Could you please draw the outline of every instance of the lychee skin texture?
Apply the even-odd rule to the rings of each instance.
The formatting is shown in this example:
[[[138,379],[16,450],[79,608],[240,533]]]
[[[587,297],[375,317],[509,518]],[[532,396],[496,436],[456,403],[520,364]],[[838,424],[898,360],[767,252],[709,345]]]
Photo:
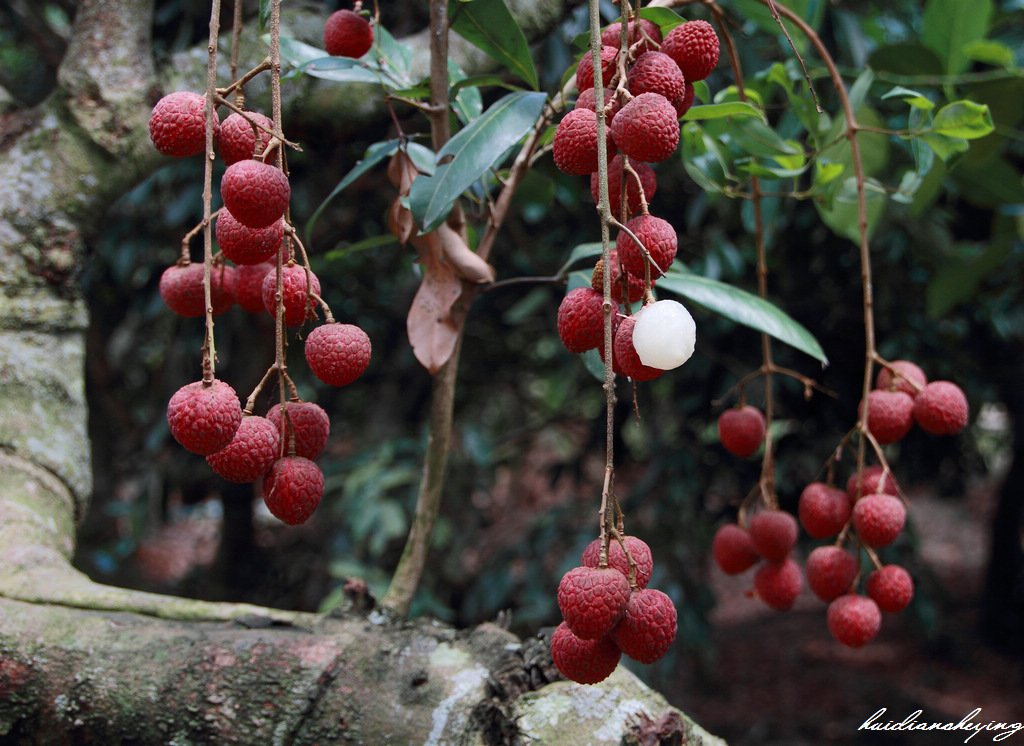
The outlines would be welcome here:
[[[578,62],[576,73],[576,81],[577,91],[581,93],[586,90],[595,87],[592,55],[589,49]],[[603,87],[609,88],[616,70],[618,52],[617,45],[613,46],[602,46],[601,53],[602,81]]]
[[[664,374],[666,370],[644,365],[641,360],[633,344],[632,337],[636,322],[635,316],[628,316],[620,320],[613,342],[613,352],[614,362],[623,375],[637,382],[652,380]]]
[[[660,51],[649,51],[639,56],[629,71],[627,78],[627,88],[633,96],[648,92],[660,94],[670,102],[682,98],[685,94],[685,80],[683,74],[673,59]]]
[[[765,562],[759,567],[754,576],[754,588],[757,595],[767,606],[778,610],[787,610],[792,607],[800,593],[803,582],[799,565],[790,556],[780,563],[772,562]]]
[[[260,264],[274,258],[284,239],[284,221],[279,220],[264,228],[253,229],[240,222],[224,207],[218,214],[215,225],[215,234],[219,248],[226,258],[238,265],[247,265]]]
[[[653,570],[653,558],[649,546],[642,540],[633,536],[624,536],[623,541],[626,545],[636,566],[635,573],[636,585],[641,589],[646,588]],[[629,563],[624,550],[617,540],[613,539],[609,541],[608,566],[617,570],[629,578]],[[595,539],[587,546],[582,554],[581,561],[581,566],[597,568],[599,564],[601,543],[600,539]]]
[[[161,98],[153,108],[149,121],[149,131],[151,139],[157,151],[164,155],[176,157],[186,157],[203,153],[206,143],[204,106],[205,96],[189,91],[177,91]],[[218,118],[215,110],[213,116],[215,132],[218,126]]]
[[[927,432],[934,435],[957,435],[967,426],[969,419],[969,406],[965,395],[960,387],[950,381],[935,381],[927,385],[914,400],[913,416],[918,425]]]
[[[573,108],[582,109],[588,109],[596,113],[596,88],[590,88],[579,93]],[[604,104],[606,112],[606,120],[608,123],[621,108],[621,104],[615,96],[615,91],[610,88],[604,88]]]
[[[369,363],[371,352],[371,345],[369,337],[360,327],[350,324],[331,323],[316,327],[306,337],[304,350],[307,363],[316,377],[325,383],[335,386],[345,386],[356,380],[365,370]]]
[[[554,136],[552,154],[556,167],[564,173],[572,175],[590,175],[598,170],[597,118],[595,113],[588,109],[573,109],[565,115],[557,127]],[[609,135],[607,143],[610,156],[615,151]]]
[[[898,613],[907,607],[913,598],[914,586],[911,576],[902,566],[889,564],[874,571],[868,576],[865,585],[865,589],[868,596],[874,600],[882,611],[890,613]]]
[[[262,291],[263,282],[268,273],[275,273],[275,266],[268,262],[254,265],[243,265],[236,268],[235,273],[235,299],[237,304],[247,312],[251,314],[260,313],[265,313],[266,309],[263,302]]]
[[[275,461],[263,479],[262,495],[268,510],[281,521],[289,525],[298,525],[309,519],[322,499],[324,487],[324,475],[318,466],[310,460],[297,456],[288,456]]]
[[[871,494],[863,497],[854,505],[852,515],[853,525],[861,541],[869,547],[878,548],[887,546],[893,542],[903,529],[906,519],[906,509],[899,498],[884,494]]]
[[[720,52],[719,40],[713,26],[702,19],[686,22],[675,27],[667,34],[661,47],[661,51],[671,57],[679,67],[687,81],[692,82],[705,79],[717,64]]]
[[[566,623],[562,621],[554,631],[551,641],[551,652],[553,661],[563,676],[580,684],[596,684],[604,680],[613,673],[621,658],[621,651],[609,635],[595,640],[583,640],[573,634]]]
[[[582,639],[598,639],[609,633],[624,613],[630,593],[629,582],[620,571],[610,568],[601,569],[580,566],[568,571],[563,577],[557,590],[557,601],[564,620],[575,635]]]
[[[314,461],[320,454],[326,445],[330,431],[330,420],[325,410],[313,402],[290,402],[286,403],[288,416],[295,442],[294,454]],[[284,442],[282,453],[288,455],[291,442],[281,409],[282,405],[278,403],[268,410],[266,417],[273,425]]]
[[[350,10],[344,9],[332,13],[326,21],[324,31],[324,41],[325,49],[329,55],[356,58],[362,57],[372,47],[374,40],[374,32],[372,27],[366,19]]]
[[[617,251],[613,248],[610,252],[609,261],[611,268],[610,288],[612,300],[617,304],[623,304],[622,273],[618,260]],[[636,303],[642,299],[644,291],[644,285],[643,278],[627,273],[627,296],[629,304]],[[603,294],[603,283],[604,263],[603,259],[599,259],[592,274],[591,286],[595,291]],[[599,349],[603,352],[603,346],[599,344]]]
[[[627,22],[627,43],[631,46],[642,40],[633,55],[638,56],[648,51],[655,49],[647,39],[643,38],[640,29],[636,28],[636,19]],[[621,35],[621,21],[610,25],[603,30],[601,36],[602,45],[618,48]],[[647,18],[640,18],[640,27],[653,42],[660,44],[663,38],[660,28],[657,24]]]
[[[640,663],[649,664],[662,658],[674,640],[677,632],[677,611],[669,596],[661,591],[648,588],[635,591],[630,595],[624,615],[612,632],[612,637],[621,652]]]
[[[858,477],[856,473],[852,474],[847,482],[846,489],[851,505],[861,496],[879,493],[889,494],[895,496],[899,494],[899,488],[891,472],[882,480],[884,469],[881,465],[873,465],[865,468],[861,476],[861,487],[858,495],[857,484]]]
[[[220,188],[223,203],[238,221],[251,228],[257,229],[269,226],[282,218],[288,206],[290,198],[290,186],[288,178],[280,169],[257,160],[241,160],[227,167],[222,177]]]
[[[717,423],[719,436],[723,447],[732,454],[742,458],[748,457],[758,450],[764,439],[765,431],[765,417],[759,409],[751,405],[745,405],[725,410],[720,416]]]
[[[751,520],[749,529],[753,545],[764,558],[770,562],[780,562],[787,557],[795,545],[798,535],[798,526],[796,518],[788,512],[780,510],[764,510],[755,514]]]
[[[821,601],[830,602],[849,591],[858,571],[857,559],[844,549],[836,546],[822,546],[814,549],[808,556],[805,566],[806,575],[809,588]]]
[[[749,531],[734,523],[722,525],[716,532],[712,545],[712,553],[717,565],[728,575],[737,575],[744,572],[756,564],[761,558],[751,539]]]
[[[900,441],[910,430],[914,423],[914,398],[902,391],[890,391],[875,389],[869,392],[867,399],[867,429],[881,445],[885,445]]]
[[[928,383],[926,374],[920,367],[911,361],[899,360],[891,362],[891,367],[882,367],[877,375],[876,384],[876,389],[902,391],[913,397]]]
[[[254,482],[265,474],[273,463],[280,455],[280,436],[274,425],[264,417],[251,415],[244,416],[232,440],[226,447],[205,458],[215,473],[228,481],[236,483],[247,483]]]
[[[631,160],[630,166],[636,173],[636,177],[627,173],[625,178],[627,203],[630,213],[635,214],[641,212],[641,189],[644,198],[649,205],[657,189],[657,177],[650,165],[639,161]],[[609,203],[612,213],[618,215],[621,207],[621,189],[623,178],[623,156],[619,153],[608,163],[608,191]],[[596,204],[599,200],[599,177],[594,171],[591,175],[591,193]]]
[[[861,647],[876,636],[881,626],[881,611],[874,600],[858,594],[848,593],[836,599],[829,604],[826,615],[828,628],[833,637],[843,645],[855,648]]]
[[[674,260],[678,249],[678,239],[675,229],[667,220],[650,215],[640,215],[628,221],[626,226],[650,253],[652,264],[650,272],[652,280],[661,277],[668,269]],[[630,273],[642,278],[644,274],[644,254],[630,235],[624,231],[620,231],[616,239],[616,250],[623,267]]]
[[[201,380],[182,387],[169,399],[166,415],[170,431],[175,440],[191,452],[205,456],[215,453],[228,445],[232,440],[242,420],[242,410],[236,393],[230,385],[215,378],[209,385]]]
[[[680,120],[685,115],[692,106],[695,96],[695,89],[692,83],[688,82],[685,84],[683,96],[680,98],[672,100],[672,104],[677,114],[677,116]]]
[[[580,353],[603,345],[604,314],[603,307],[603,295],[590,287],[581,287],[568,292],[559,305],[557,319],[557,326],[559,337],[568,351],[574,353]]]
[[[262,129],[253,127],[251,123],[239,113],[235,112],[225,118],[217,133],[217,144],[218,154],[227,166],[239,161],[253,158],[264,150],[269,143],[271,136]],[[245,113],[260,126],[273,132],[273,121],[265,115],[258,112],[246,111]]]
[[[679,143],[680,129],[676,110],[665,97],[655,93],[643,93],[635,97],[620,110],[611,123],[610,130],[612,138],[619,150],[629,156],[644,162],[655,163],[668,159],[675,151]]]
[[[298,327],[305,321],[316,318],[317,303],[307,292],[307,273],[304,267],[297,265],[286,265],[282,270],[282,296],[284,311],[284,322],[286,327]],[[276,272],[267,275],[263,280],[262,295],[264,306],[271,315],[276,318],[277,307],[275,298],[277,282]],[[309,292],[316,296],[320,295],[321,285],[315,274],[309,271]]]
[[[817,539],[829,538],[838,534],[850,519],[852,512],[852,506],[846,491],[820,482],[813,482],[805,487],[800,496],[798,506],[798,514],[801,524],[810,536]]]
[[[159,281],[159,292],[166,305],[177,315],[187,318],[197,318],[205,315],[205,295],[203,285],[204,267],[202,263],[191,263],[183,265],[176,264],[164,270]],[[219,315],[229,310],[235,301],[236,268],[222,265],[211,268],[211,304],[213,315]]]

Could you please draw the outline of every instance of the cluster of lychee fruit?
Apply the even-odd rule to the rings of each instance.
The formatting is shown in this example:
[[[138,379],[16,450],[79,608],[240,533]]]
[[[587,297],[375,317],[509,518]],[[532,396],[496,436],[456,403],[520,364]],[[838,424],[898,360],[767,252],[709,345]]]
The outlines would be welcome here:
[[[678,250],[678,236],[669,221],[650,215],[648,205],[658,186],[652,164],[666,160],[676,151],[680,136],[679,120],[694,102],[693,81],[705,79],[718,62],[720,42],[711,24],[697,19],[675,26],[663,37],[659,26],[647,18],[635,18],[627,23],[626,47],[620,45],[622,23],[614,23],[603,30],[600,55],[608,157],[608,197],[613,214],[622,226],[606,267],[603,258],[595,265],[590,287],[575,288],[564,297],[558,312],[558,333],[565,347],[573,354],[603,348],[604,319],[603,296],[605,273],[609,273],[612,299],[615,304],[612,363],[615,373],[636,381],[651,380],[688,359],[693,350],[693,321],[684,307],[674,301],[655,303],[650,290],[672,263]],[[574,108],[565,115],[555,130],[552,149],[555,166],[569,175],[589,175],[592,195],[599,200],[597,113],[593,59],[589,52],[578,62],[575,78],[578,95]],[[620,308],[644,300],[644,308],[635,316],[624,315]],[[643,324],[654,344],[635,346]],[[650,321],[640,322],[647,309],[665,303],[674,304],[650,314]]]
[[[555,665],[565,677],[581,684],[595,684],[607,678],[615,670],[623,653],[641,663],[652,663],[662,658],[675,639],[677,628],[677,612],[669,596],[661,591],[647,587],[654,567],[650,547],[637,537],[625,535],[620,539],[609,537],[606,565],[601,563],[601,539],[593,540],[582,553],[581,565],[565,573],[558,587],[557,600],[563,619],[551,637],[551,653]]]
[[[211,311],[215,314],[226,312],[236,301],[249,312],[267,312],[276,317],[280,306],[285,326],[296,327],[317,316],[314,308],[322,304],[319,279],[306,267],[283,259],[290,189],[287,175],[277,166],[264,162],[264,154],[273,139],[273,122],[258,112],[233,113],[221,124],[213,111],[214,136],[220,156],[227,165],[219,187],[224,206],[217,213],[215,232],[220,252],[210,268]],[[324,479],[314,460],[326,444],[330,420],[319,406],[298,400],[276,405],[263,418],[243,410],[233,387],[220,379],[205,377],[178,390],[168,403],[167,418],[173,437],[189,451],[205,456],[215,472],[232,482],[254,482],[263,478],[263,496],[270,511],[287,524],[299,524],[309,518],[322,496]],[[343,387],[357,379],[368,366],[371,348],[368,336],[357,325],[335,323],[328,313],[328,322],[316,327],[305,337],[304,355],[314,376],[329,384]],[[181,90],[161,98],[152,111],[149,127],[154,147],[166,156],[189,157],[204,152],[206,145],[205,95]],[[184,317],[205,316],[204,263],[193,263],[186,257],[163,272],[158,289],[169,309]]]
[[[956,435],[966,427],[969,417],[969,407],[966,397],[960,387],[949,381],[934,381],[929,383],[923,370],[912,361],[898,360],[884,365],[878,374],[874,389],[867,395],[867,430],[881,446],[899,441],[910,432],[915,423],[926,432],[935,435]],[[862,411],[865,404],[861,401]]]

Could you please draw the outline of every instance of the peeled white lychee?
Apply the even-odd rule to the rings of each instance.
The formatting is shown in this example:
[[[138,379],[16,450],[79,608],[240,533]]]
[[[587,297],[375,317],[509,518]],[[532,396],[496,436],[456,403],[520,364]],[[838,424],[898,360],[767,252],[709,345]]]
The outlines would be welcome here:
[[[669,370],[684,364],[694,353],[696,329],[694,320],[683,304],[670,300],[661,300],[643,307],[637,314],[632,339],[633,345],[641,361],[644,365],[664,370]]]

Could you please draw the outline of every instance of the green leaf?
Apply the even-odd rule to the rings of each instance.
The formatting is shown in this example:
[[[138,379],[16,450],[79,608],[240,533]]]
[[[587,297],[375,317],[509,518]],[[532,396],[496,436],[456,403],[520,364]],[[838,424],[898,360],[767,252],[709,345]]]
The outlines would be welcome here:
[[[681,131],[681,151],[685,170],[703,190],[711,192],[722,192],[730,175],[726,156],[716,139],[706,134],[697,123],[685,123]]]
[[[507,151],[518,143],[534,126],[546,99],[545,93],[515,92],[506,95],[449,140],[437,155],[438,160],[452,155],[451,161],[439,167],[432,177],[421,176],[414,180],[410,192],[410,208],[418,223],[426,230],[431,230],[450,210],[456,199],[493,166]]]
[[[557,277],[563,277],[571,267],[581,260],[601,256],[603,252],[602,242],[592,242],[577,245],[570,253],[569,257],[555,275]]]
[[[522,79],[535,91],[539,89],[539,82],[528,44],[517,22],[503,0],[473,0],[473,2],[452,2],[448,4],[451,29],[487,54],[501,65]]]
[[[1004,270],[1006,261],[1011,256],[1011,245],[1007,242],[1003,241],[995,244],[975,246],[969,254],[949,259],[939,267],[929,282],[926,291],[927,313],[930,318],[935,319],[943,317],[957,305],[975,298],[978,284],[992,274]],[[960,249],[970,249],[963,245]]]
[[[910,105],[916,108],[927,110],[931,110],[936,105],[923,94],[916,91],[899,86],[896,86],[880,97],[882,100],[897,97],[902,98]]]
[[[390,245],[398,243],[398,238],[392,234],[381,234],[383,235],[374,236],[340,248],[330,250],[324,256],[325,261],[335,261],[358,252]]]
[[[861,129],[857,135],[862,164],[866,175],[870,176],[880,172],[889,165],[889,155],[890,145],[889,136],[881,132]],[[840,137],[846,130],[846,123],[844,118],[838,116],[823,141],[833,143],[819,151],[818,156],[832,162],[843,164],[848,174],[853,174],[853,163],[851,146],[848,137]],[[861,127],[873,130],[883,130],[887,125],[874,110],[866,106],[856,111],[856,119]]]
[[[941,75],[944,71],[943,63],[935,52],[919,43],[908,42],[881,46],[870,54],[868,63],[871,68],[877,71],[912,76],[916,75],[927,76]]]
[[[259,5],[259,27],[262,32],[265,29],[269,21],[271,13],[271,0],[260,0]]]
[[[801,151],[790,142],[785,140],[768,125],[760,120],[745,119],[734,122],[725,130],[745,153],[756,156],[773,157],[780,154],[787,155],[798,155]]]
[[[857,244],[860,242],[859,219],[855,177],[851,176],[841,182],[837,181],[830,184],[826,191],[820,198],[816,197],[814,203],[823,222],[837,235],[844,237]],[[886,194],[884,188],[876,181],[869,179],[865,184],[865,192],[868,238],[872,235],[886,206]]]
[[[984,63],[1014,71],[1016,67],[1016,58],[1013,50],[1002,42],[995,40],[983,39],[966,44],[962,50],[965,56],[970,60]]]
[[[683,117],[684,121],[706,120],[730,117],[739,118],[754,118],[763,119],[762,113],[749,103],[737,101],[719,104],[692,106]]]
[[[972,43],[985,38],[994,10],[992,0],[928,0],[924,13],[921,40],[925,46],[934,51],[945,62],[944,69],[946,73],[955,75],[966,71],[970,61],[964,51]]]
[[[820,158],[815,161],[815,167],[814,186],[819,187],[823,186],[831,182],[837,178],[844,172],[845,168],[843,164],[833,162]]]
[[[967,151],[969,146],[967,140],[963,138],[953,137],[940,133],[930,132],[926,132],[920,135],[920,140],[927,144],[943,161],[948,161],[954,156]]]
[[[457,84],[467,79],[465,75],[454,60],[448,59],[448,73],[451,86],[449,94],[452,106],[460,120],[465,124],[471,121],[481,114],[483,109],[482,97],[480,91],[475,86],[461,87]]]
[[[806,328],[775,305],[758,296],[731,285],[694,274],[683,272],[673,267],[657,283],[657,289],[670,291],[721,315],[737,323],[767,334],[817,359],[825,366],[829,363],[820,344]]]
[[[951,137],[958,137],[966,139],[976,139],[990,134],[994,128],[993,122],[988,107],[968,100],[960,100],[948,104],[940,109],[936,114],[930,130]]]

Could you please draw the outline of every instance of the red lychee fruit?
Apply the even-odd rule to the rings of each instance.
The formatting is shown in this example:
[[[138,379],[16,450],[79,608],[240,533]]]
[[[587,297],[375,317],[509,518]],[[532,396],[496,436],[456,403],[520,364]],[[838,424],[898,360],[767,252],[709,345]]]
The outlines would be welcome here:
[[[275,257],[284,239],[284,223],[281,219],[266,227],[259,229],[253,229],[239,222],[226,208],[222,208],[217,217],[215,225],[215,234],[219,248],[226,258],[238,265],[250,265],[264,263]]]
[[[876,602],[881,610],[890,613],[898,613],[908,606],[913,597],[914,588],[913,581],[910,575],[901,565],[888,564],[872,572],[868,577],[865,584],[866,594]]]
[[[913,362],[904,360],[892,361],[889,367],[881,367],[876,379],[876,389],[896,391],[902,391],[913,397],[927,384],[927,378],[923,370]]]
[[[950,381],[936,381],[926,385],[914,400],[913,416],[918,425],[927,432],[934,435],[957,435],[967,426],[969,419],[969,406],[965,395],[960,387]]]
[[[652,380],[663,374],[665,370],[644,365],[641,361],[632,341],[632,334],[636,321],[635,316],[629,316],[621,318],[613,341],[613,350],[614,362],[623,375],[636,382]]]
[[[189,91],[179,91],[167,95],[160,99],[154,107],[149,120],[149,133],[154,146],[161,154],[176,157],[186,157],[203,153],[206,145],[205,118],[205,96]],[[216,110],[213,116],[215,134],[219,125]]]
[[[902,391],[891,391],[876,389],[869,392],[867,399],[867,429],[881,445],[893,443],[901,439],[909,432],[913,425],[914,398]]]
[[[282,522],[293,526],[303,523],[311,516],[322,499],[324,487],[324,475],[318,466],[310,460],[297,456],[286,456],[275,461],[263,479],[262,496],[269,511]]]
[[[597,115],[590,109],[573,109],[566,114],[557,126],[554,137],[552,154],[556,167],[564,173],[572,175],[588,175],[598,170]],[[614,146],[610,140],[610,129],[606,131],[608,156],[613,156]]]
[[[839,597],[830,603],[827,610],[827,623],[829,631],[836,640],[846,646],[855,648],[863,646],[877,635],[881,625],[881,612],[875,601],[862,595],[849,593]]]
[[[736,575],[744,572],[761,560],[761,556],[755,547],[748,530],[734,523],[723,524],[717,531],[712,542],[712,553],[717,565],[728,575]]]
[[[765,562],[760,565],[754,576],[754,588],[757,596],[769,607],[779,610],[787,610],[792,607],[800,593],[803,582],[799,565],[791,556],[780,562]]]
[[[576,73],[576,88],[580,93],[595,86],[592,55],[589,49],[578,62]],[[603,87],[610,88],[616,72],[618,51],[617,44],[613,46],[603,46],[600,53],[601,61]]]
[[[360,327],[350,324],[333,323],[318,326],[307,335],[305,342],[305,356],[310,369],[319,380],[334,386],[344,386],[356,380],[365,370],[369,363],[371,352],[371,345],[369,337]]]
[[[660,94],[671,102],[685,97],[685,80],[683,74],[673,59],[660,51],[649,51],[639,56],[629,71],[627,78],[627,88],[633,96],[648,92]]]
[[[606,122],[610,123],[611,120],[620,109],[621,105],[617,98],[613,89],[608,88],[604,88],[604,103],[606,114]],[[588,109],[596,113],[596,89],[592,87],[580,93],[574,105],[575,109]]]
[[[889,495],[876,493],[862,497],[853,507],[852,516],[853,525],[859,538],[865,545],[875,548],[885,547],[892,543],[903,529],[906,519],[906,510],[901,499]]]
[[[226,165],[253,158],[261,154],[270,142],[271,136],[266,130],[273,131],[273,121],[265,115],[258,112],[247,111],[244,113],[260,126],[256,127],[241,114],[234,112],[226,118],[219,128],[217,138],[217,147],[219,155]]]
[[[895,496],[899,494],[898,484],[890,471],[882,480],[884,469],[881,465],[872,465],[864,468],[860,478],[860,488],[858,492],[858,475],[854,472],[847,481],[846,490],[851,504],[857,500],[860,496],[878,493],[889,494]]]
[[[719,59],[720,47],[719,40],[713,27],[704,20],[692,20],[679,25],[670,30],[661,46],[661,51],[671,57],[679,67],[687,81],[692,82],[705,79],[715,67]]]
[[[684,93],[682,97],[672,101],[672,105],[676,111],[678,118],[682,118],[692,106],[695,96],[695,89],[692,83],[686,82],[684,89]]]
[[[634,52],[634,56],[638,56],[646,52],[657,48],[654,44],[661,44],[663,37],[660,28],[657,24],[647,18],[639,18],[640,28],[636,27],[636,19],[629,21],[627,25],[627,44],[631,47],[641,41]],[[621,35],[621,21],[607,26],[601,33],[601,42],[603,46],[619,47]],[[644,34],[649,38],[644,38]]]
[[[630,587],[625,575],[616,569],[608,568],[601,569],[581,566],[568,571],[563,577],[557,590],[557,601],[564,620],[576,636],[582,639],[598,639],[609,633],[625,612],[626,604],[630,595]]]
[[[321,288],[319,280],[315,274],[298,265],[289,264],[282,267],[282,294],[285,326],[290,327],[300,326],[305,320],[312,320],[316,318],[317,301],[312,296],[319,296]],[[276,272],[266,274],[263,281],[262,296],[264,306],[269,313],[276,318],[277,305],[275,296],[277,283]]]
[[[262,295],[263,282],[268,273],[275,274],[275,265],[268,262],[252,265],[243,265],[236,268],[235,273],[235,302],[247,312],[252,314],[266,312]]]
[[[768,562],[780,562],[787,557],[795,545],[798,535],[798,526],[796,518],[790,513],[780,510],[762,510],[754,515],[750,521],[749,530],[754,547]]]
[[[677,611],[670,597],[661,591],[648,588],[634,591],[630,595],[624,615],[612,632],[612,638],[621,651],[632,659],[645,664],[653,663],[663,657],[674,640],[677,632]]]
[[[293,434],[295,455],[315,461],[326,445],[330,430],[330,420],[325,410],[315,403],[290,401],[286,403],[288,419],[291,425],[290,432],[282,414],[282,405],[279,403],[270,408],[266,417],[273,425],[283,440],[282,454],[288,455]]]
[[[221,179],[220,191],[224,205],[238,221],[251,228],[257,229],[267,227],[281,219],[287,209],[290,198],[290,186],[288,178],[280,169],[257,160],[248,159],[237,162],[227,167]]]
[[[243,417],[239,426],[232,440],[228,445],[216,452],[207,456],[206,460],[216,474],[231,482],[240,483],[254,482],[265,474],[273,463],[280,455],[280,437],[278,431],[270,421],[263,417],[248,415]]]
[[[205,315],[205,295],[203,285],[204,264],[200,263],[174,264],[163,271],[159,283],[159,292],[166,305],[177,315],[188,318],[197,318]],[[211,303],[213,315],[219,315],[229,310],[235,301],[236,268],[224,265],[211,267]]]
[[[563,676],[580,684],[597,684],[610,676],[617,666],[621,657],[621,651],[609,635],[593,640],[581,639],[574,635],[566,623],[562,622],[554,631],[551,641],[551,651],[553,662]]]
[[[205,456],[215,453],[228,445],[234,437],[242,418],[242,410],[236,393],[230,385],[215,378],[212,382],[199,381],[182,386],[169,400],[166,415],[170,431],[175,440],[191,452]]]
[[[635,580],[638,587],[642,589],[646,587],[650,579],[653,569],[653,558],[649,546],[642,540],[636,537],[627,535],[622,538],[635,564]],[[629,562],[625,552],[617,540],[613,539],[609,541],[608,566],[617,570],[629,578]],[[581,562],[582,566],[595,568],[599,566],[601,543],[600,539],[594,539],[585,549],[582,555]]]
[[[805,570],[809,588],[821,601],[830,602],[849,591],[857,575],[858,565],[856,558],[844,549],[836,546],[820,546],[811,551],[806,561]]]
[[[327,19],[324,29],[324,47],[329,55],[356,58],[362,57],[372,47],[374,40],[374,32],[370,23],[360,15],[350,10],[343,9],[334,12]]]
[[[680,129],[676,110],[668,99],[656,93],[642,93],[623,106],[611,123],[610,130],[613,141],[620,151],[631,157],[644,162],[653,163],[664,161],[674,153],[679,143]]]
[[[580,287],[568,292],[559,305],[557,317],[557,327],[559,336],[567,350],[573,353],[581,353],[587,350],[597,348],[603,344],[604,322],[603,295],[590,287]]]
[[[622,274],[618,260],[617,251],[612,249],[609,256],[609,262],[612,269],[610,280],[611,299],[617,304],[623,303]],[[629,303],[636,303],[643,297],[644,289],[643,278],[626,273],[627,283],[627,297]],[[591,286],[595,291],[603,294],[603,285],[604,261],[602,257],[596,264],[591,279]],[[603,352],[603,345],[598,345],[599,349]]]
[[[766,425],[764,416],[760,410],[754,406],[745,404],[739,407],[731,408],[723,412],[718,419],[718,432],[723,447],[732,454],[742,458],[752,455],[761,445],[764,439]]]
[[[666,272],[674,260],[678,249],[678,239],[675,230],[667,220],[650,215],[640,215],[628,221],[625,225],[650,253],[652,264],[650,274],[652,280],[659,278]],[[615,247],[622,266],[631,274],[643,278],[645,258],[642,251],[630,235],[624,231],[620,231],[617,237]]]
[[[635,171],[636,177],[627,172],[625,176],[627,204],[631,214],[639,213],[642,207],[641,190],[645,200],[649,203],[657,190],[657,176],[649,164],[634,160],[630,162],[630,167]],[[621,190],[623,179],[623,155],[617,154],[609,161],[608,172],[608,190],[609,204],[613,214],[619,214],[621,205]],[[590,189],[596,204],[599,200],[599,182],[598,175],[595,171],[591,176]]]
[[[851,518],[852,506],[846,491],[820,482],[813,482],[805,487],[800,496],[798,507],[798,513],[801,524],[810,536],[817,539],[827,538],[837,535]]]

